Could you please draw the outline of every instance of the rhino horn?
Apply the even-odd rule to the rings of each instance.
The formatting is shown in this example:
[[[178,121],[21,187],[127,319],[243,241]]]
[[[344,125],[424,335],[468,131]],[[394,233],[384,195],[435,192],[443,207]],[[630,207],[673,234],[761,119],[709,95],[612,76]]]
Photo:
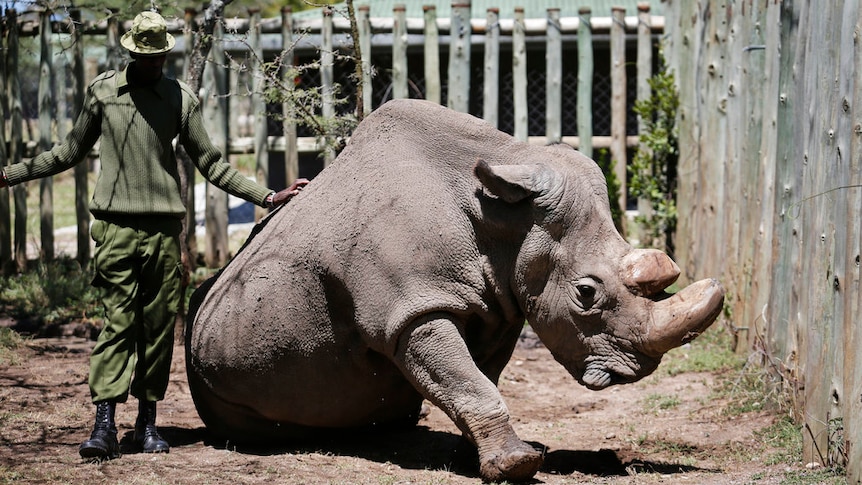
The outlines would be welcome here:
[[[644,340],[645,350],[648,354],[659,356],[694,339],[713,323],[722,311],[725,291],[716,279],[706,279],[694,283],[668,298],[655,302],[653,308],[646,339]]]
[[[622,261],[622,280],[626,287],[633,293],[639,296],[651,297],[657,294],[675,282],[680,274],[680,269],[674,261],[663,252],[655,249],[634,249],[625,256]]]

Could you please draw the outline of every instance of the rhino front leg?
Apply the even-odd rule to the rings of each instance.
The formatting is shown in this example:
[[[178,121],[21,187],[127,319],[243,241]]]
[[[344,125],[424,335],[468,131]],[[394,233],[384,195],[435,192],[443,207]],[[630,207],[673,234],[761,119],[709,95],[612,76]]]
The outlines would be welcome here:
[[[461,334],[456,319],[449,314],[437,313],[427,315],[411,324],[400,337],[395,359],[405,374],[425,397],[445,412],[459,428],[478,448],[481,477],[487,481],[524,480],[532,478],[542,463],[543,457],[541,453],[518,438],[510,424],[508,410],[496,386],[480,370],[474,362]]]

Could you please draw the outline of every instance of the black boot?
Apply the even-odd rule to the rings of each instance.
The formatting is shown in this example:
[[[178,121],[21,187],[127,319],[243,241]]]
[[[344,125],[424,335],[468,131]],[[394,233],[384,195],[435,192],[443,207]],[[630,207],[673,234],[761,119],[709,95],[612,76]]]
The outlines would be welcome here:
[[[116,458],[119,454],[119,446],[117,438],[117,431],[114,420],[116,407],[116,403],[109,401],[101,401],[96,403],[96,411],[95,424],[90,438],[82,443],[79,448],[80,455],[84,458],[107,459]]]
[[[170,448],[169,445],[159,434],[155,425],[156,419],[156,401],[151,401],[139,400],[139,412],[135,426],[135,441],[141,448],[144,453],[168,453]]]

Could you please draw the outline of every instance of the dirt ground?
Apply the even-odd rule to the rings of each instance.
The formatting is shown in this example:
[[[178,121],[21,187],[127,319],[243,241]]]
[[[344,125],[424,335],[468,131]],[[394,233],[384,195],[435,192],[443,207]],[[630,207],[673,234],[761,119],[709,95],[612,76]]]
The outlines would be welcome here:
[[[123,456],[100,464],[82,460],[77,453],[78,444],[89,435],[93,410],[86,385],[90,340],[72,338],[31,340],[0,365],[0,483],[180,484],[478,484],[476,451],[462,440],[453,423],[434,406],[412,431],[288,444],[278,449],[240,449],[212,439],[198,418],[187,387],[182,348],[177,346],[167,399],[160,405],[158,422],[162,435],[173,445],[170,454],[147,455],[136,452],[130,440],[136,408],[132,402],[119,406],[117,416]],[[710,373],[687,373],[671,376],[660,370],[638,383],[592,392],[577,384],[540,344],[528,337],[519,345],[501,379],[500,388],[513,417],[515,429],[523,439],[546,451],[545,463],[531,484],[598,484],[669,483],[713,484],[780,483],[792,465],[767,465],[776,451],[755,434],[777,418],[764,411],[732,416],[722,412],[728,403],[712,393],[718,377]],[[662,400],[676,403],[665,408],[653,404]],[[672,358],[686,358],[683,351]]]

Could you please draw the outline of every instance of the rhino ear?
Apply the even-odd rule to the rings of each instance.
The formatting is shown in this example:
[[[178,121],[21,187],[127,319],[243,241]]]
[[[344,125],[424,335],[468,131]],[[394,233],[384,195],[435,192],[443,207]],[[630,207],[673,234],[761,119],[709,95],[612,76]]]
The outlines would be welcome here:
[[[509,203],[515,203],[530,197],[540,196],[548,192],[552,182],[553,175],[550,170],[540,165],[507,165],[491,166],[484,159],[479,159],[474,168],[474,173],[483,185],[494,195]]]

